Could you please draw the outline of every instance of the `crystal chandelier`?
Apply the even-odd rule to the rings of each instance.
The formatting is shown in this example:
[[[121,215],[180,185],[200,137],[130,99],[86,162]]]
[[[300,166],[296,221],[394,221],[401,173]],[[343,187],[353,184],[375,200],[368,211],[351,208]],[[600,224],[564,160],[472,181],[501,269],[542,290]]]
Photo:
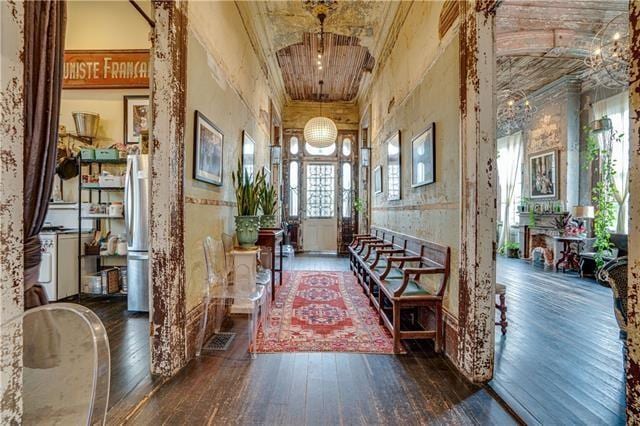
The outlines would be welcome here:
[[[312,146],[318,148],[323,148],[331,146],[335,143],[337,136],[337,128],[334,122],[330,118],[322,116],[322,104],[320,104],[320,115],[311,119],[305,124],[304,131],[304,136],[306,143],[308,143]],[[320,92],[319,97],[321,103],[322,101],[322,88],[323,82],[322,79],[319,83],[320,87]]]
[[[519,89],[513,89],[512,67],[511,58],[509,58],[509,77],[508,88],[500,92],[497,97],[498,105],[497,117],[498,133],[501,135],[509,135],[521,130],[530,123],[537,109],[528,98],[525,92]]]
[[[603,27],[594,37],[591,46],[590,53],[585,59],[585,64],[590,68],[597,83],[605,87],[612,88],[629,85],[629,65],[630,61],[629,36],[628,31],[629,27],[628,14],[623,13],[616,16]]]
[[[337,136],[337,128],[335,124],[330,118],[322,116],[322,103],[320,103],[320,115],[311,119],[305,124],[304,131],[304,136],[306,143],[317,148],[323,148],[331,146],[335,143]],[[318,73],[322,73],[323,68],[322,63],[324,52],[324,20],[329,9],[327,3],[330,5],[336,2],[316,2],[320,5],[316,5],[317,16],[321,27],[319,44],[319,48],[317,54],[317,61]],[[319,81],[320,91],[318,98],[319,102],[323,101],[322,90],[324,82],[321,80]]]

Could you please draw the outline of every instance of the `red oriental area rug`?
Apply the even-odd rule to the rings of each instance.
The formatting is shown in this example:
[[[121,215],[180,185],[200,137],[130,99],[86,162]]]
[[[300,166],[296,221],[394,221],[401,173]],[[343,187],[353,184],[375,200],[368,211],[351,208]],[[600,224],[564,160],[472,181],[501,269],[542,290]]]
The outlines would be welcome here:
[[[296,271],[284,273],[284,284],[279,290],[275,301],[271,308],[269,321],[260,328],[257,339],[257,352],[267,353],[280,352],[349,352],[393,354],[393,342],[390,334],[383,325],[379,325],[378,314],[370,305],[367,298],[351,273],[339,272]]]

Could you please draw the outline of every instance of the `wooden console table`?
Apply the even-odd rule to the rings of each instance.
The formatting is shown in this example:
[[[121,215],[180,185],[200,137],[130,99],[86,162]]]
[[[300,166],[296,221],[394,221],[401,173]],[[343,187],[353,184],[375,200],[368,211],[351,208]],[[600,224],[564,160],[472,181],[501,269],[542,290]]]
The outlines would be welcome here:
[[[259,246],[270,247],[271,251],[271,274],[272,296],[272,300],[275,300],[275,273],[279,272],[279,284],[282,285],[283,259],[283,251],[284,231],[281,229],[260,229],[257,244]],[[279,244],[280,260],[277,269],[275,260],[276,256],[276,249]]]

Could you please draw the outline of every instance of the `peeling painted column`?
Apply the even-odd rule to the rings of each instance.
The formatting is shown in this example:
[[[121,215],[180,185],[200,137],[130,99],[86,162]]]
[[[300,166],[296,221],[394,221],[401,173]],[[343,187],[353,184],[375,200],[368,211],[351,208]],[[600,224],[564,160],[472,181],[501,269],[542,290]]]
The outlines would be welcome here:
[[[153,1],[155,16],[155,25],[152,47],[152,61],[153,77],[151,102],[152,114],[152,142],[150,148],[151,178],[150,197],[150,281],[152,286],[151,329],[151,373],[169,376],[184,366],[186,358],[185,337],[186,319],[184,237],[184,150],[187,35],[187,1]]]
[[[631,126],[629,178],[629,196],[628,275],[628,336],[627,340],[628,350],[627,373],[627,424],[640,424],[640,308],[639,304],[640,296],[640,1],[631,0],[629,13],[631,61],[629,98]]]
[[[23,56],[24,48],[24,4],[20,1],[1,1],[0,6],[0,105],[0,327],[0,424],[20,424],[22,419],[22,330],[20,322],[7,326],[9,320],[22,314],[24,302],[23,235],[23,169],[24,123],[24,102],[23,98],[24,76]]]
[[[493,373],[494,343],[496,212],[496,151],[495,128],[496,103],[494,90],[495,78],[494,1],[468,0],[460,3],[460,102],[461,124],[460,128],[461,182],[461,231],[459,273],[460,280],[459,299],[458,366],[471,381],[478,382],[489,381]]]

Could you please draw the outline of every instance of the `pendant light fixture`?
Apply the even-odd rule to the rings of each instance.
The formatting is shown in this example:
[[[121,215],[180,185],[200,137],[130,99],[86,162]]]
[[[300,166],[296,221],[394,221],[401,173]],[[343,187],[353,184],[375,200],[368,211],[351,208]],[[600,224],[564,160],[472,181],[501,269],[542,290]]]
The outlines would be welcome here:
[[[322,87],[324,83],[321,79],[320,82],[320,93],[319,97],[320,105],[320,115],[311,119],[305,124],[304,131],[304,136],[306,143],[308,143],[312,146],[318,148],[323,148],[328,147],[334,144],[337,138],[337,128],[334,122],[330,118],[322,116]]]
[[[305,142],[314,147],[319,148],[323,148],[331,146],[336,142],[337,136],[337,128],[334,122],[330,118],[322,116],[323,88],[324,80],[319,80],[320,91],[318,97],[320,104],[320,115],[311,119],[305,124],[304,131]],[[321,26],[319,46],[317,54],[317,60],[318,74],[322,74],[323,71],[322,62],[324,58],[324,21],[326,17],[326,9],[320,9],[317,16]]]

